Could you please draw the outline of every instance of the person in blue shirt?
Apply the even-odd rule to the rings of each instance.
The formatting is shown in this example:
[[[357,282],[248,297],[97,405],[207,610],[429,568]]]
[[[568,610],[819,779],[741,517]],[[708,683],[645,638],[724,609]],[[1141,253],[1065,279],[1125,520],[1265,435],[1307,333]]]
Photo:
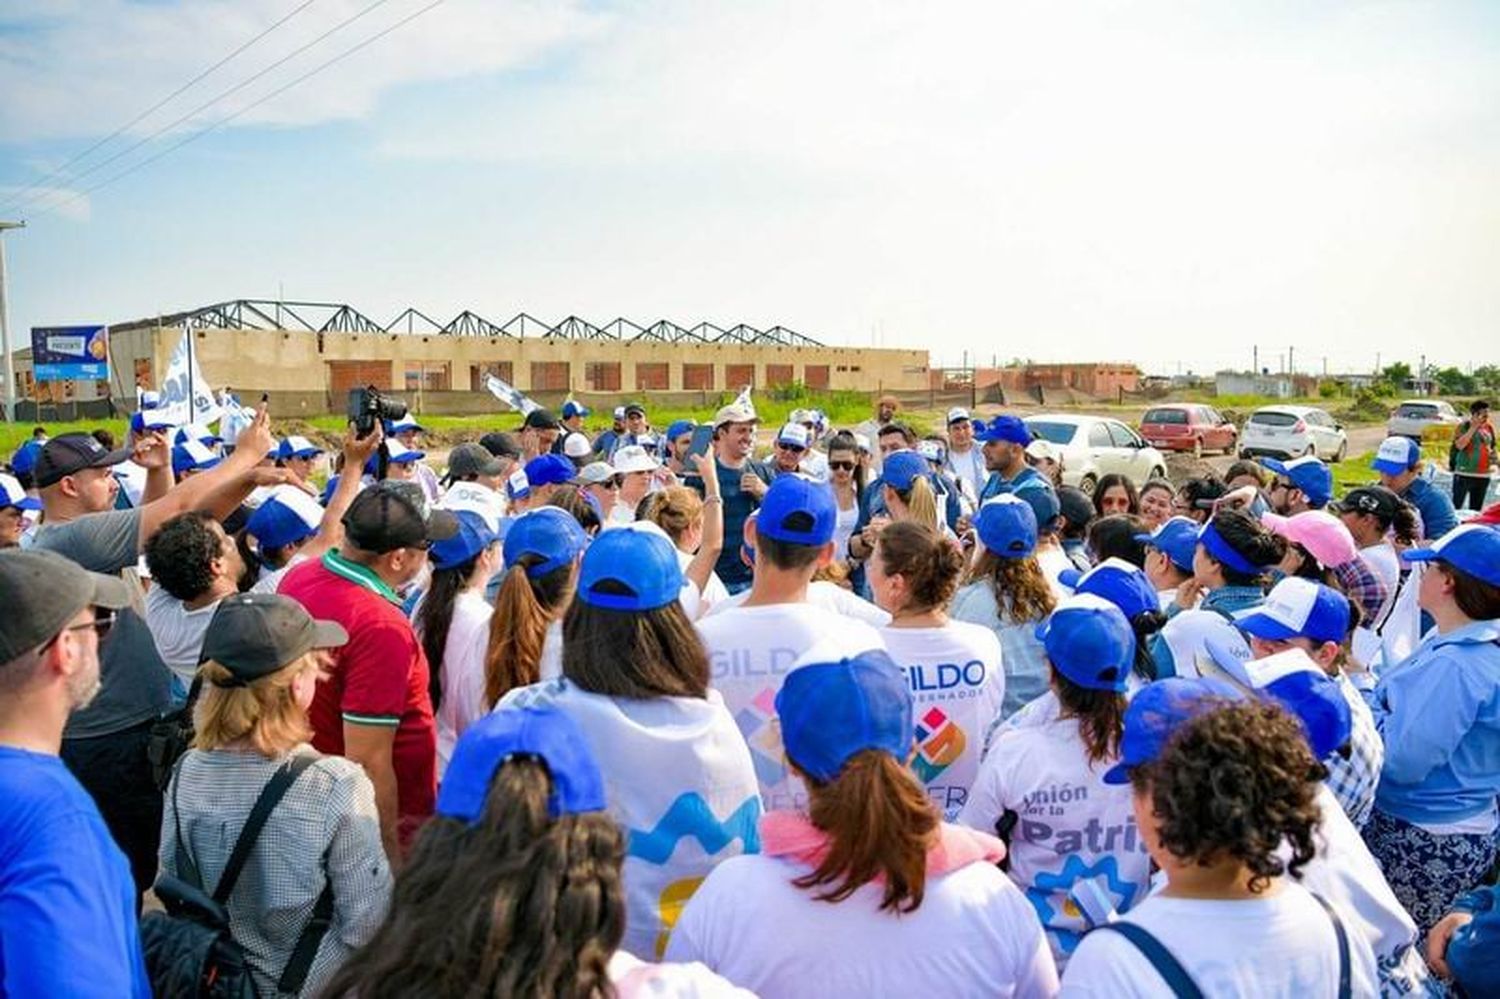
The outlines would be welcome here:
[[[1418,594],[1421,607],[1432,616],[1435,626],[1408,658],[1384,670],[1370,696],[1372,714],[1385,745],[1385,759],[1376,793],[1376,809],[1363,833],[1373,855],[1379,860],[1395,893],[1425,934],[1450,909],[1459,892],[1482,881],[1500,854],[1500,819],[1496,799],[1500,792],[1500,533],[1485,525],[1465,525],[1444,536],[1434,547],[1404,552],[1406,561],[1430,563],[1422,573]]]
[[[1451,498],[1421,475],[1423,461],[1419,443],[1404,437],[1388,437],[1381,443],[1371,467],[1379,473],[1382,484],[1416,507],[1423,523],[1423,536],[1430,541],[1438,540],[1458,525],[1458,520]]]
[[[1500,903],[1500,887],[1485,886],[1460,896],[1451,913],[1436,925],[1427,940],[1427,961],[1439,975],[1452,979],[1465,996],[1500,996]]]
[[[1026,446],[1034,440],[1023,420],[1016,416],[1000,415],[987,423],[980,421],[974,424],[974,438],[983,443],[982,451],[989,477],[979,498],[981,502],[1001,493],[1011,493],[1028,486],[1042,486],[1051,489],[1050,481],[1026,462]]]
[[[130,591],[121,580],[91,573],[53,552],[31,550],[0,553],[0,603],[10,615],[0,636],[0,816],[0,996],[150,997],[136,917],[136,892],[129,864],[111,836],[96,805],[59,758],[63,728],[71,711],[86,704],[100,689],[99,635],[113,619],[113,611],[130,604]]]

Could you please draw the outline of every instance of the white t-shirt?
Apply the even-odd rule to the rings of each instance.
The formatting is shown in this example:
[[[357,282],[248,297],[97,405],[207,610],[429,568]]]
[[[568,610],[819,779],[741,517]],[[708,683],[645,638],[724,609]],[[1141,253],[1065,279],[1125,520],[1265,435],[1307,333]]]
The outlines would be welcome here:
[[[293,554],[289,559],[286,565],[278,569],[267,571],[263,568],[258,580],[252,587],[250,592],[259,593],[276,593],[282,578],[294,567],[307,559],[309,557],[299,552]]]
[[[854,531],[858,524],[860,513],[859,505],[856,497],[854,504],[847,508],[835,506],[837,511],[833,541],[834,545],[834,558],[838,561],[844,561],[850,557],[848,547]]]
[[[695,558],[693,554],[677,549],[677,555],[680,566],[684,573],[683,591],[679,600],[690,620],[696,620],[709,613],[715,605],[729,598],[729,593],[716,572],[711,572],[705,587],[700,591],[694,583],[686,578],[686,570]]]
[[[760,800],[750,757],[735,723],[714,691],[705,699],[683,697],[615,698],[583,691],[565,678],[515,689],[502,698],[500,707],[551,706],[569,714],[584,732],[603,775],[609,812],[621,826],[627,842],[623,873],[628,908],[623,949],[645,960],[660,958],[678,913],[708,873],[722,860],[759,849]]]
[[[218,600],[195,610],[188,610],[183,602],[172,596],[161,585],[153,585],[145,596],[146,622],[161,658],[186,689],[192,682],[198,671],[199,659],[207,628],[217,608]]]
[[[1056,697],[1048,694],[1011,719],[996,733],[959,822],[992,835],[1000,818],[1009,809],[1019,816],[1010,836],[1010,875],[1038,911],[1060,969],[1064,966],[1081,937],[1096,920],[1107,918],[1092,900],[1103,897],[1115,911],[1123,913],[1147,894],[1150,882],[1150,858],[1136,826],[1130,785],[1106,785],[1101,778],[1113,759],[1090,765],[1076,718],[1059,718]],[[1081,882],[1093,883],[1080,889],[1084,902],[1074,892]]]
[[[882,888],[868,883],[834,905],[791,883],[810,869],[789,858],[743,855],[717,867],[680,916],[666,955],[671,960],[696,960],[740,986],[763,996],[854,997],[892,996],[975,997],[1054,995],[1057,974],[1035,914],[1018,889],[993,864],[979,862],[928,879],[923,903],[915,912],[896,914],[879,911]]]
[[[829,481],[830,473],[827,455],[815,449],[809,449],[804,455],[799,465],[799,471],[818,482],[825,483]]]
[[[725,999],[754,999],[753,994],[736,987],[698,962],[684,963],[647,963],[620,949],[609,959],[607,970],[618,999]]]
[[[1248,996],[1287,999],[1322,999],[1337,996],[1339,961],[1335,930],[1329,914],[1305,888],[1284,879],[1266,896],[1242,900],[1212,900],[1151,896],[1123,918],[1148,930],[1178,960],[1205,996]],[[1118,933],[1100,930],[1083,938],[1063,975],[1061,996],[1106,999],[1157,999],[1168,992],[1163,980],[1140,950]],[[1374,955],[1360,928],[1343,919],[1350,949],[1352,996],[1363,997],[1378,995]]]
[[[562,654],[563,642],[562,623],[560,619],[552,621],[547,630],[539,662],[539,676],[542,681],[556,679],[562,676]]]
[[[975,497],[981,494],[988,477],[981,447],[975,443],[965,452],[949,449],[945,467],[952,472],[961,485],[966,483]]]
[[[1388,542],[1383,542],[1359,550],[1359,556],[1376,576],[1385,585],[1387,592],[1386,600],[1382,605],[1375,621],[1364,622],[1372,627],[1383,623],[1395,601],[1400,584],[1400,565],[1399,558],[1392,544]]]
[[[880,632],[890,656],[907,672],[913,699],[913,716],[916,727],[916,752],[909,765],[949,822],[957,818],[977,777],[988,734],[1000,714],[1005,685],[1000,642],[993,631],[982,626],[955,620],[941,627],[917,628],[885,627]]]
[[[884,648],[882,637],[873,627],[851,618],[831,617],[826,609],[809,603],[742,606],[709,616],[697,624],[709,655],[712,685],[719,693],[748,745],[766,810],[805,810],[806,792],[800,779],[791,774],[786,764],[774,702],[784,679],[798,658],[836,626],[847,635],[848,641],[864,648]]]
[[[489,712],[489,707],[485,702],[485,666],[493,607],[484,599],[483,592],[465,588],[455,599],[452,618],[441,664],[429,664],[430,668],[439,669],[442,697],[436,716],[438,777],[442,777],[456,741],[471,724]]]
[[[828,612],[836,613],[880,628],[890,623],[891,617],[887,612],[856,594],[832,582],[824,580],[816,580],[809,583],[807,594],[807,603]],[[751,596],[751,590],[743,590],[712,606],[705,616],[712,617],[740,606]]]
[[[1200,675],[1198,660],[1202,657],[1209,657],[1208,643],[1212,641],[1227,648],[1235,648],[1245,643],[1245,638],[1227,617],[1214,610],[1195,609],[1182,611],[1169,619],[1157,635],[1170,657],[1170,669],[1176,672],[1164,671],[1160,676],[1196,677]],[[1164,665],[1158,658],[1158,667]]]

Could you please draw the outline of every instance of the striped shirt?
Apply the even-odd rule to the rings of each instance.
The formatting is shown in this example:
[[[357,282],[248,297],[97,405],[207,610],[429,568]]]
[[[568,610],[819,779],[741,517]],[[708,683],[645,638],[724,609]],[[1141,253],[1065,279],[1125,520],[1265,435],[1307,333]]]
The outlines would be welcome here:
[[[301,994],[312,995],[374,933],[385,916],[391,889],[391,872],[383,849],[373,787],[361,767],[341,757],[324,757],[299,776],[271,814],[232,891],[227,907],[232,936],[244,948],[260,994],[276,995],[275,985],[326,884],[332,882],[334,901],[333,921],[322,941]],[[160,858],[162,871],[180,878],[176,857],[179,828],[208,892],[212,892],[259,794],[290,754],[272,759],[253,751],[193,750],[184,755],[165,802]],[[312,747],[302,744],[291,753],[315,753]]]

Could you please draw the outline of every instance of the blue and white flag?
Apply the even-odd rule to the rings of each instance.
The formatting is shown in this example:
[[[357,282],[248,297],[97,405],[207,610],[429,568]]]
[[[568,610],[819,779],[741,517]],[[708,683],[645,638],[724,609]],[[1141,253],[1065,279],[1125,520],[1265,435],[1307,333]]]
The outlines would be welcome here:
[[[752,390],[752,386],[746,385],[736,397],[732,405],[748,409],[751,413],[755,413],[755,407],[751,396]]]
[[[494,396],[512,408],[526,415],[541,407],[514,387],[492,374],[487,374],[485,380],[485,386]]]

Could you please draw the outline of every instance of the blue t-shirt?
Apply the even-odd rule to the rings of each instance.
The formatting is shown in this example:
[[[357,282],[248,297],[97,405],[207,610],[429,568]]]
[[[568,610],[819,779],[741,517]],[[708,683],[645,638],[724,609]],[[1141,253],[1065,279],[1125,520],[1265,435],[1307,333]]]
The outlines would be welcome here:
[[[129,865],[107,830],[94,802],[57,757],[8,747],[0,747],[0,888],[0,995],[11,997],[51,996],[150,997],[135,911],[136,895]]]
[[[1422,519],[1424,538],[1434,542],[1458,525],[1458,519],[1450,496],[1426,479],[1416,478],[1408,486],[1402,496],[1416,508]]]

